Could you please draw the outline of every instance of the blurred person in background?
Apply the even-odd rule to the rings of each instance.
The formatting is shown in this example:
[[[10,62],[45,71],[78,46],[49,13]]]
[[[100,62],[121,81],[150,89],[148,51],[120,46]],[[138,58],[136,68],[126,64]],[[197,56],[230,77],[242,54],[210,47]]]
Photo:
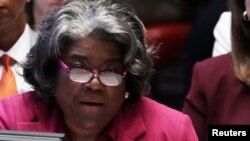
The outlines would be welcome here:
[[[196,64],[193,71],[192,83],[191,88],[186,98],[183,109],[183,112],[189,115],[194,123],[195,129],[200,141],[207,141],[208,136],[207,133],[208,124],[229,125],[235,124],[239,125],[250,124],[250,75],[250,35],[250,0],[230,0],[230,4],[229,6],[232,16],[231,24],[232,38],[231,46],[232,44],[232,51],[226,54],[211,58]]]
[[[64,3],[68,1],[69,0],[31,0],[31,3],[28,10],[30,12],[31,20],[30,18],[30,23],[33,29],[36,30],[39,28],[39,25],[46,14],[59,6],[60,6]]]
[[[0,84],[0,98],[10,95],[13,95],[17,93],[22,93],[27,91],[32,90],[31,86],[26,83],[21,75],[22,75],[22,69],[20,65],[25,59],[28,52],[35,42],[36,34],[30,27],[27,23],[27,14],[25,11],[26,6],[29,4],[30,0],[0,0],[0,36],[1,34],[0,43],[0,79],[1,77]]]

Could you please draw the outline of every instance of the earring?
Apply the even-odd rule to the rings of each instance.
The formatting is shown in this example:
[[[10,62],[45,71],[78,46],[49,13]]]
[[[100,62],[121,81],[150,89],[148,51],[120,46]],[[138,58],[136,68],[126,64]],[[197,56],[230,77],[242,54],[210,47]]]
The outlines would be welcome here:
[[[128,99],[130,94],[127,92],[125,94],[125,99]]]
[[[248,17],[247,11],[244,11],[243,14],[243,19],[247,21],[249,20]]]

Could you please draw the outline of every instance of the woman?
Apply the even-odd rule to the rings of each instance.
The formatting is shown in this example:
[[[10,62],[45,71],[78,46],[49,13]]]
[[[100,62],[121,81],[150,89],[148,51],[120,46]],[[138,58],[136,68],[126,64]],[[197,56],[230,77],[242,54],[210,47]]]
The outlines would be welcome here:
[[[250,105],[250,76],[250,59],[249,61],[250,53],[249,47],[250,45],[250,24],[249,20],[250,8],[250,0],[230,0],[230,6],[232,14],[232,52],[227,54],[206,60],[195,65],[193,72],[192,85],[187,97],[182,111],[190,115],[200,141],[207,141],[207,126],[213,124],[246,124],[250,125],[250,111],[249,113]]]
[[[197,137],[193,128],[190,118],[186,115],[151,100],[142,95],[147,93],[149,87],[148,82],[149,75],[152,71],[152,52],[154,49],[147,46],[145,42],[145,29],[142,23],[135,14],[132,9],[127,6],[117,2],[109,0],[72,0],[60,8],[48,15],[42,23],[37,42],[28,55],[28,59],[24,66],[24,76],[28,82],[34,86],[35,91],[26,93],[21,96],[7,98],[0,102],[0,129],[65,133],[65,141],[76,141],[80,140],[89,141],[111,141],[150,141],[154,140],[161,141],[197,141]]]

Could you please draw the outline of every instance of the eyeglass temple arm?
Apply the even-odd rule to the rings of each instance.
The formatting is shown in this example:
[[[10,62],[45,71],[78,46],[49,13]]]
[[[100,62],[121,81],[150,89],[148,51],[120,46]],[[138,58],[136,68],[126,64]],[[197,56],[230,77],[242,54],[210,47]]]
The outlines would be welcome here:
[[[61,60],[59,60],[59,63],[62,68],[67,71],[70,71],[69,67]]]

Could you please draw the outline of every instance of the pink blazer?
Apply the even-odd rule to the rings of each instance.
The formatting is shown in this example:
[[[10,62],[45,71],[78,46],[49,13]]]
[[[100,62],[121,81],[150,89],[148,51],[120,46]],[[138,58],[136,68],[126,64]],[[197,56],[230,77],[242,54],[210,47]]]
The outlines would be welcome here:
[[[165,106],[143,96],[137,105],[129,106],[123,108],[121,113],[117,115],[114,121],[112,128],[108,131],[107,136],[111,137],[114,141],[198,141],[197,137],[195,132],[190,118],[186,115],[178,111]],[[53,132],[64,132],[64,123],[62,119],[62,115],[60,110],[56,104],[47,104],[40,99],[35,92],[29,92],[24,94],[12,97],[6,98],[0,101],[0,129],[15,130],[30,131]]]

